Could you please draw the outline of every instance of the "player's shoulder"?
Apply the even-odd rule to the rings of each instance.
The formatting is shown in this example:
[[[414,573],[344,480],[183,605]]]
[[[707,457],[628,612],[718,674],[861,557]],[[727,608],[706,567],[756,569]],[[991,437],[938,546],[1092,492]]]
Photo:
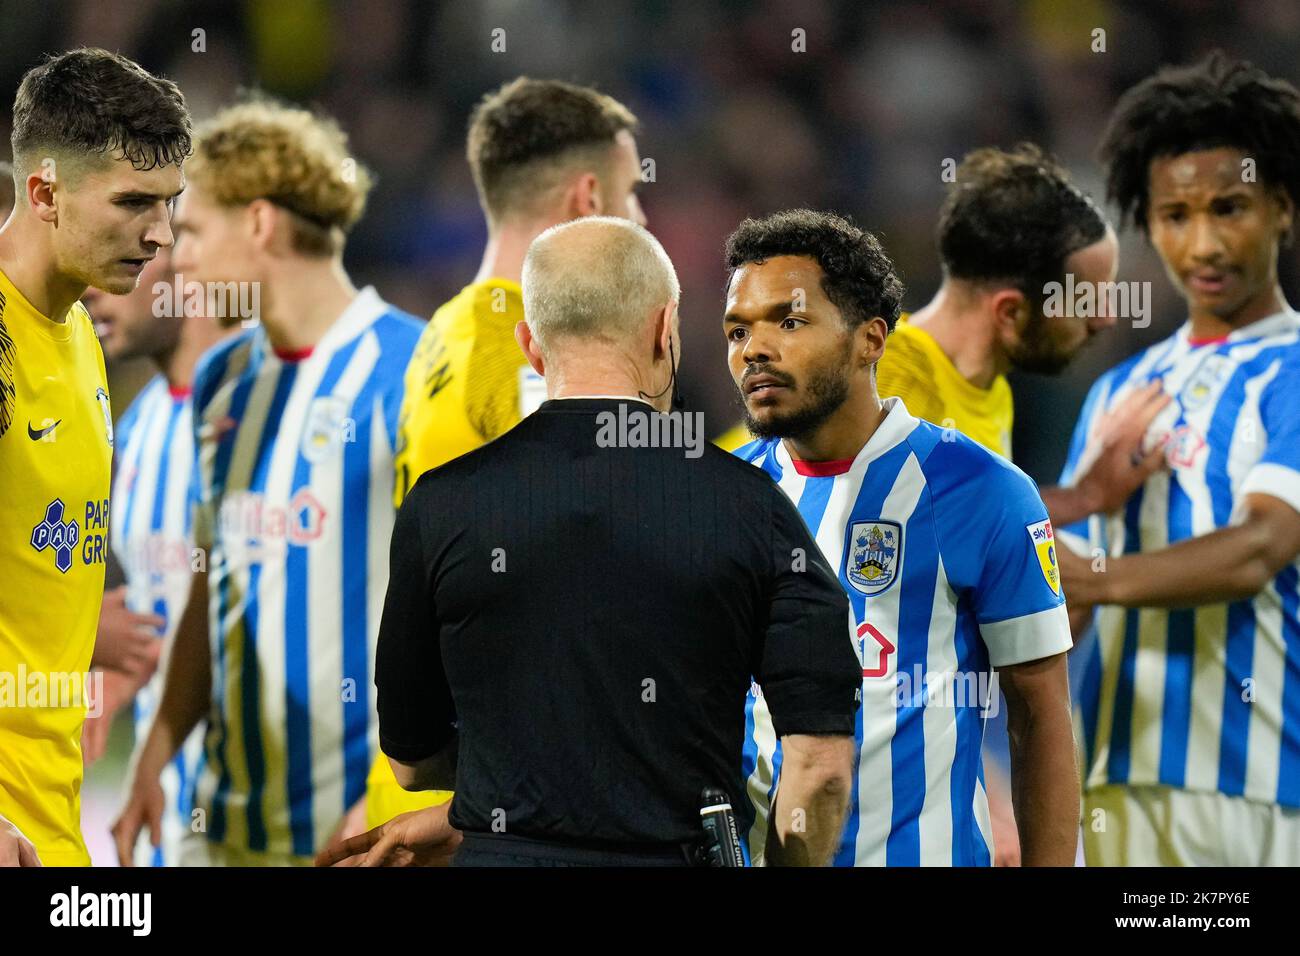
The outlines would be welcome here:
[[[932,500],[937,508],[946,512],[972,515],[996,513],[1001,505],[1020,509],[1042,505],[1037,484],[1014,463],[952,428],[943,428],[921,420],[906,439],[916,456]]]
[[[233,374],[237,374],[236,369],[242,371],[248,368],[248,362],[236,363],[236,356],[248,357],[255,344],[258,328],[251,328],[226,338],[203,353],[197,361],[194,373],[192,395],[196,413],[207,406],[214,396],[221,383]]]
[[[413,344],[418,340],[426,323],[413,314],[384,301],[385,309],[376,320],[375,327],[381,338]]]

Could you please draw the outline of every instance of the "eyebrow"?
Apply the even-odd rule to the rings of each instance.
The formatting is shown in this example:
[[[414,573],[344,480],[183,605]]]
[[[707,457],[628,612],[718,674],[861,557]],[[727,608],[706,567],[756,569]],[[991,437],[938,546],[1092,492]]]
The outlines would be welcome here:
[[[786,314],[792,310],[793,300],[789,299],[782,302],[775,303],[765,309],[759,320],[772,317],[776,314]],[[750,319],[738,316],[731,312],[727,312],[723,318],[724,323],[745,324],[752,324]]]
[[[180,196],[185,190],[186,186],[183,185],[180,189],[170,195],[133,190],[116,193],[113,199],[118,200],[128,199],[133,200],[138,199],[154,201],[162,200],[165,201],[170,201]]]

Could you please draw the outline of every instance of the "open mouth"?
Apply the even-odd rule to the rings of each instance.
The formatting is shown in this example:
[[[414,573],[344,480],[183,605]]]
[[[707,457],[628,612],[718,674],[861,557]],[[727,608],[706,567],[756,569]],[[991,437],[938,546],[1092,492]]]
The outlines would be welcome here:
[[[743,388],[747,397],[756,399],[775,395],[779,391],[786,389],[788,385],[773,376],[766,374],[758,374],[745,381]]]
[[[1231,278],[1229,273],[1220,271],[1205,271],[1191,274],[1188,279],[1189,288],[1201,294],[1212,295],[1222,293],[1229,283]]]

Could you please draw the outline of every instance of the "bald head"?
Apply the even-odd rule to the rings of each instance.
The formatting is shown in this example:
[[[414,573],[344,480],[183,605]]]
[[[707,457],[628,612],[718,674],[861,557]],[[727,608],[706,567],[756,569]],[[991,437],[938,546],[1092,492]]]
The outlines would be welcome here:
[[[628,220],[604,216],[580,218],[548,229],[532,242],[524,261],[522,281],[526,323],[544,355],[552,351],[561,339],[596,340],[615,346],[633,343],[668,303],[677,303],[681,293],[675,270],[663,247],[648,231]]]

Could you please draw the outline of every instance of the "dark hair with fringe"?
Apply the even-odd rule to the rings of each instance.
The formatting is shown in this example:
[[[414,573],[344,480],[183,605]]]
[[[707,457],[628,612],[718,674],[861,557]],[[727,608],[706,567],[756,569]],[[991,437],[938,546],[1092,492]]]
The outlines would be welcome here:
[[[899,316],[904,287],[891,261],[877,238],[845,218],[833,213],[806,209],[795,209],[776,213],[760,219],[745,219],[727,240],[725,252],[729,286],[736,269],[743,265],[785,255],[806,256],[815,260],[823,272],[821,286],[830,301],[838,308],[851,329],[875,317],[883,318],[892,333]]]
[[[1111,116],[1098,151],[1107,169],[1107,194],[1121,210],[1121,223],[1130,218],[1145,233],[1148,227],[1149,169],[1153,159],[1213,148],[1233,147],[1255,161],[1258,181],[1285,192],[1300,207],[1300,93],[1290,82],[1270,76],[1245,61],[1233,60],[1217,50],[1191,66],[1165,67],[1124,92]]]

